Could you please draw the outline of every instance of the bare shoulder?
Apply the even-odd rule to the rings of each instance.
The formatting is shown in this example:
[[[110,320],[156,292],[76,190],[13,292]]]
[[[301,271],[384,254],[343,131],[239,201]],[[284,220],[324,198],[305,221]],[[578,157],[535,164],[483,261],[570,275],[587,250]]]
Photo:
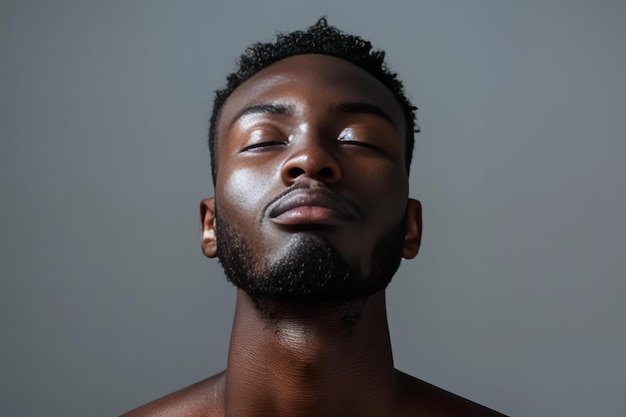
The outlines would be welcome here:
[[[213,376],[151,402],[120,416],[123,417],[219,417],[223,416],[224,395],[225,380],[226,374],[223,372]]]
[[[437,387],[400,371],[396,370],[396,377],[402,392],[401,397],[402,407],[406,412],[402,415],[412,416],[416,415],[438,417],[456,416],[475,417],[506,417],[505,415],[459,396]]]

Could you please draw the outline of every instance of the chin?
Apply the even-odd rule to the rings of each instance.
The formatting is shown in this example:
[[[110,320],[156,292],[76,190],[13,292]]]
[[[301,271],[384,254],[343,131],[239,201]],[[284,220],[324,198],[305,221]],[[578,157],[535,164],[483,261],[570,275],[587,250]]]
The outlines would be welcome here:
[[[218,256],[229,281],[256,300],[274,300],[282,302],[307,304],[334,303],[365,298],[386,288],[400,263],[404,229],[396,228],[376,244],[367,273],[365,274],[361,266],[347,261],[330,242],[317,234],[307,233],[298,233],[282,250],[276,251],[271,259],[259,260],[258,255],[245,237],[229,224],[220,223],[216,230],[218,242]]]

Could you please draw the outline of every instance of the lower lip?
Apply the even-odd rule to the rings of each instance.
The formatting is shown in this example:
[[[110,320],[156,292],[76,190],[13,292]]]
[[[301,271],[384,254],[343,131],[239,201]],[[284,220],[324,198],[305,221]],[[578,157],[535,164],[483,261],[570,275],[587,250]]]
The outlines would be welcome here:
[[[312,225],[316,224],[323,225],[333,225],[338,224],[342,221],[335,211],[328,208],[316,206],[301,206],[289,210],[281,214],[273,219],[274,222],[283,225]]]

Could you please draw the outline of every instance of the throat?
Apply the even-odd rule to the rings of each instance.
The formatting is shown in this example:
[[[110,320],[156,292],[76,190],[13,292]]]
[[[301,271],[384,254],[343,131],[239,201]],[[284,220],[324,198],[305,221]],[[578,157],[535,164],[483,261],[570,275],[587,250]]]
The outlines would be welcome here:
[[[395,381],[387,324],[384,312],[384,295],[378,294],[360,302],[359,319],[352,323],[345,323],[346,312],[340,310],[318,309],[302,306],[274,305],[273,314],[267,315],[244,293],[238,295],[237,308],[230,349],[227,376],[227,404],[238,407],[237,415],[305,416],[310,415],[360,415],[354,411],[363,406],[364,415],[371,415],[372,407],[381,411],[378,415],[386,415],[385,410],[393,404]],[[355,309],[355,304],[347,309]]]
[[[259,317],[265,320],[267,326],[275,330],[278,335],[282,333],[292,338],[301,337],[308,339],[308,332],[322,335],[327,333],[334,338],[340,338],[344,336],[351,336],[355,326],[361,318],[363,309],[369,297],[358,297],[353,299],[321,303],[300,303],[282,302],[260,298],[253,299]]]

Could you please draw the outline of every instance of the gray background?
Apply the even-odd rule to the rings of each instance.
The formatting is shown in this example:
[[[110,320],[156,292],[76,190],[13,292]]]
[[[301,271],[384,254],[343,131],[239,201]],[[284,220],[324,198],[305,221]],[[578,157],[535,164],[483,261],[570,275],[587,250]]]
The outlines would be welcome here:
[[[418,104],[421,127],[411,180],[412,195],[423,200],[425,215],[424,247],[416,260],[404,263],[389,291],[390,322],[397,366],[413,375],[513,416],[617,416],[626,408],[626,264],[625,260],[626,148],[626,2],[620,1],[320,1],[299,3],[290,1],[4,1],[0,2],[1,92],[0,203],[0,415],[10,417],[53,416],[78,417],[115,415],[224,369],[235,294],[216,262],[205,259],[199,249],[198,201],[212,192],[205,139],[212,95],[246,44],[273,37],[275,31],[304,28],[326,13],[331,23],[364,36],[386,51],[392,68],[400,72],[411,97]]]

